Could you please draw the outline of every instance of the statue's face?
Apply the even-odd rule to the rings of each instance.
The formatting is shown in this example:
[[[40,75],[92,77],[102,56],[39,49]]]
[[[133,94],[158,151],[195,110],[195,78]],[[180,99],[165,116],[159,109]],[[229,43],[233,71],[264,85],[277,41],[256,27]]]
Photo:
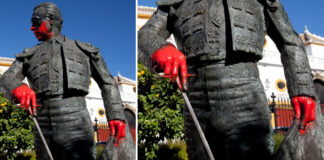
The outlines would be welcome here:
[[[40,41],[45,41],[52,38],[54,36],[54,32],[52,28],[52,24],[53,24],[52,20],[47,16],[46,17],[46,13],[44,13],[44,9],[40,8],[35,11],[32,17],[32,25],[31,29],[34,33],[35,37]]]

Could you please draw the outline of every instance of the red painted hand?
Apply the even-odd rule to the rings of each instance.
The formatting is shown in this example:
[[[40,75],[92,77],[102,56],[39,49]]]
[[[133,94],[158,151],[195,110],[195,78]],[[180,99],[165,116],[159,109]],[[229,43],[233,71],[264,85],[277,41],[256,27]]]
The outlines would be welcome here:
[[[315,108],[316,104],[312,98],[303,96],[297,96],[292,98],[293,106],[294,106],[295,114],[296,119],[300,120],[299,131],[302,134],[306,133],[305,132],[306,127],[307,123],[311,122],[315,120]],[[302,112],[304,113],[301,113]]]
[[[121,138],[125,137],[125,126],[126,126],[124,121],[118,120],[112,120],[108,122],[110,123],[109,124],[111,131],[112,136],[115,136],[116,130],[117,132],[116,139],[116,143],[114,143],[118,145],[119,142]]]
[[[29,111],[31,115],[35,115],[36,107],[37,107],[36,100],[36,96],[34,91],[26,85],[24,84],[14,89],[11,94],[15,101],[18,101],[20,103],[20,107],[24,108],[25,110],[29,110]],[[30,111],[29,108],[29,107],[32,107]]]
[[[181,84],[180,89],[184,88],[182,89],[186,90],[187,88],[187,77],[190,76],[187,71],[187,65],[185,57],[183,53],[178,50],[171,44],[161,48],[154,52],[151,58],[152,66],[155,68],[159,69],[160,71],[164,71],[164,77],[166,77],[171,78],[171,82],[175,82],[180,70],[180,74]]]

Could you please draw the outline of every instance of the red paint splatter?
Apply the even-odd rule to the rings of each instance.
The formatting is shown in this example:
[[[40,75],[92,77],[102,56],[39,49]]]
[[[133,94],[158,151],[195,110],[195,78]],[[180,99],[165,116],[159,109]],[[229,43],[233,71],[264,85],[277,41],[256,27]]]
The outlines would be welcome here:
[[[52,31],[51,30],[51,25],[49,21],[48,20],[44,20],[40,25],[40,26],[36,27],[38,26],[33,26],[29,29],[34,32],[34,34],[39,41],[45,41],[52,38],[54,36],[54,32]]]

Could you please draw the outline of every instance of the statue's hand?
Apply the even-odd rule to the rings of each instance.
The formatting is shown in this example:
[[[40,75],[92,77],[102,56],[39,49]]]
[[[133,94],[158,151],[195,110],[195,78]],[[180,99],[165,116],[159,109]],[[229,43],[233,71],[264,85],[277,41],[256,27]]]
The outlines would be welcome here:
[[[23,84],[13,90],[12,93],[11,93],[14,100],[19,102],[20,103],[20,107],[24,108],[25,110],[29,110],[30,113],[31,115],[35,115],[36,107],[37,107],[36,100],[36,96],[34,91],[25,84]],[[31,107],[31,110],[28,109]]]
[[[181,85],[180,88],[181,89],[183,88],[185,91],[187,88],[187,76],[188,78],[187,65],[186,60],[184,54],[178,50],[171,44],[168,45],[159,49],[154,52],[151,58],[152,65],[154,69],[156,68],[164,72],[164,75],[171,78],[171,82],[175,82],[180,70]]]
[[[304,96],[295,96],[297,97],[293,97],[292,100],[295,112],[295,118],[299,120],[300,120],[299,128],[299,132],[302,134],[305,133],[306,125],[306,124],[315,120],[315,108],[316,104],[312,98]]]
[[[118,120],[111,120],[110,119],[109,124],[111,131],[112,136],[116,136],[116,143],[114,144],[118,144],[118,142],[119,142],[121,138],[125,137],[125,126],[126,126],[124,121]],[[116,133],[117,130],[117,135],[115,135]]]

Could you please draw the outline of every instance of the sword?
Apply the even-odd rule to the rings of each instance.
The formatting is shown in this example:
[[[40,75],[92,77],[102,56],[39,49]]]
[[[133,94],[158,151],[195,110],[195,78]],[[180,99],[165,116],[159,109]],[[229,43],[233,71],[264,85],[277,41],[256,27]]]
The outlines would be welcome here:
[[[177,76],[176,81],[179,88],[181,91],[183,97],[185,101],[186,105],[187,106],[191,116],[194,122],[196,128],[199,134],[205,148],[210,160],[215,160],[214,156],[213,155],[207,140],[203,132],[196,115],[187,95],[186,92],[182,91],[180,88],[182,88],[179,76]],[[172,77],[168,75],[164,75],[163,73],[158,74],[162,77],[166,78],[170,78]],[[191,74],[190,76],[192,76]]]
[[[36,128],[38,132],[40,137],[41,137],[42,142],[44,145],[50,159],[50,160],[54,160],[50,150],[44,137],[40,127],[39,126],[38,122],[35,116],[35,114],[32,114],[32,118]],[[31,109],[31,107],[29,107],[29,112],[32,113],[33,113]]]

